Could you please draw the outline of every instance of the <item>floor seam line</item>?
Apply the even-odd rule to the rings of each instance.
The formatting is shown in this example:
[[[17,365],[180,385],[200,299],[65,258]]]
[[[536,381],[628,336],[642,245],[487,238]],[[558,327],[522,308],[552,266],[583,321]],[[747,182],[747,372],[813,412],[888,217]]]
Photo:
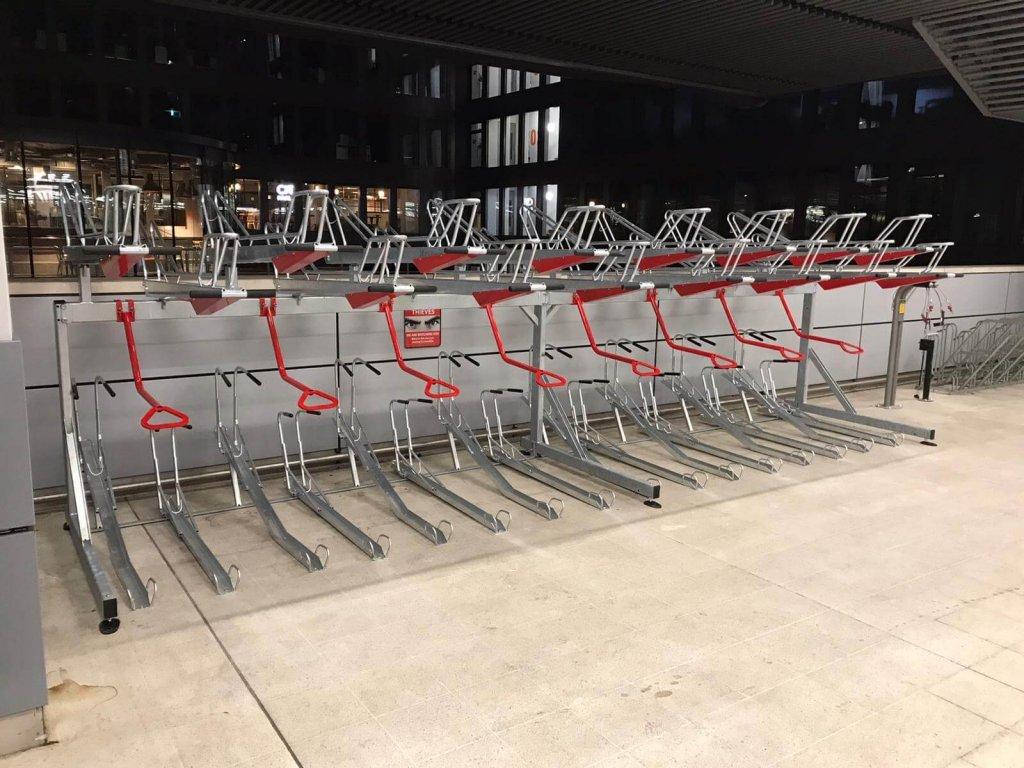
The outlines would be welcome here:
[[[142,526],[146,534],[175,579],[214,640],[244,686],[263,714],[298,768],[305,767],[264,704],[238,665],[189,590],[160,546],[147,526]]]

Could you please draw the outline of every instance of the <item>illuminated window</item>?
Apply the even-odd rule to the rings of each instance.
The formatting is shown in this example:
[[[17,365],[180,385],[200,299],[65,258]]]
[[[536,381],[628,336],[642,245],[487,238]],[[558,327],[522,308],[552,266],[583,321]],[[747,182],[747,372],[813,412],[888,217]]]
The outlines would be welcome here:
[[[531,111],[524,114],[524,155],[523,159],[524,163],[536,163],[539,158],[539,111]]]
[[[558,159],[559,153],[560,113],[560,107],[553,107],[545,110],[545,130],[546,134],[545,157],[545,161],[554,161]]]
[[[519,163],[520,123],[519,114],[508,115],[504,120],[505,128],[504,165],[514,165]]]

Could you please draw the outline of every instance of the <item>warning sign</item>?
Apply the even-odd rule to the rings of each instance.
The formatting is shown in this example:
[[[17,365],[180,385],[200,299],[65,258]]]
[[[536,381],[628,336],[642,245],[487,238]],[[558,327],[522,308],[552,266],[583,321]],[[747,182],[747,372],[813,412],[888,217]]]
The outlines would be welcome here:
[[[404,311],[404,348],[408,349],[437,347],[441,346],[441,309],[417,309]]]

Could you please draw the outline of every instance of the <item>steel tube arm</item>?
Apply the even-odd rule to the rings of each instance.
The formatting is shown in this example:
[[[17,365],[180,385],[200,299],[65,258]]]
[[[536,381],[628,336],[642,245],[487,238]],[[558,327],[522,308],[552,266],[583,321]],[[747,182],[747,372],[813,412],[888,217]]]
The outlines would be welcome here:
[[[281,379],[301,392],[297,405],[298,410],[315,413],[336,409],[339,402],[335,396],[327,392],[310,386],[300,381],[289,374],[284,358],[275,321],[276,309],[276,299],[260,299],[260,314],[266,318],[278,371]]]
[[[190,428],[189,416],[182,411],[162,403],[146,389],[142,375],[133,328],[135,317],[135,306],[133,301],[117,300],[115,304],[117,321],[123,325],[135,388],[138,393],[150,406],[140,421],[140,425],[145,429],[151,431],[159,431],[165,429]],[[170,421],[155,421],[160,416],[172,417]]]
[[[577,294],[572,300],[577,308],[590,346],[595,353],[602,357],[630,365],[631,369],[635,375],[643,377],[657,376],[661,374],[661,369],[652,364],[642,360],[611,352],[599,346],[594,336],[584,305],[584,300]]]
[[[379,310],[384,314],[398,367],[406,373],[425,382],[424,392],[425,396],[433,400],[457,397],[460,393],[460,389],[451,383],[429,375],[413,368],[407,364],[401,352],[397,331],[394,324],[393,313],[393,299],[389,298],[380,304]]]
[[[647,300],[654,312],[659,327],[666,343],[669,347],[678,351],[706,358],[710,361],[715,369],[730,369],[739,367],[738,363],[729,357],[695,347],[685,345],[675,341],[668,329],[667,324],[660,310],[655,290],[650,290],[647,295]]]
[[[799,337],[806,340],[824,343],[839,347],[843,352],[853,355],[859,355],[863,353],[863,348],[859,346],[843,340],[812,334],[804,333],[798,324],[794,316],[782,289],[775,292],[783,307],[791,326],[791,330]]]
[[[538,386],[548,389],[561,387],[566,385],[568,380],[559,374],[522,362],[511,357],[506,351],[502,337],[493,312],[493,307],[490,303],[484,306],[496,344],[499,356],[506,363],[512,366],[532,373]]]
[[[782,345],[748,338],[737,326],[726,299],[724,289],[718,289],[716,295],[724,311],[734,337],[742,344],[764,348],[778,353],[785,362],[801,362],[805,357],[798,352]]]

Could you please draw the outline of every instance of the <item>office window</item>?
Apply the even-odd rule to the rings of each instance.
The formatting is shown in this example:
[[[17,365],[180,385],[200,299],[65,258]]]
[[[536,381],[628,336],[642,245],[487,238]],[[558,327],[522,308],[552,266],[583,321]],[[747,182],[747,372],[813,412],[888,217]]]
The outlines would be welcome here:
[[[487,97],[493,97],[501,94],[501,85],[502,71],[500,67],[487,66]]]
[[[260,232],[260,180],[240,178],[228,185],[226,196],[232,205],[239,219],[250,233]]]
[[[150,123],[155,127],[170,130],[183,130],[182,97],[177,93],[160,89],[153,89],[150,94]]]
[[[31,254],[25,210],[25,189],[21,161],[21,142],[0,140],[0,225],[4,226],[5,243],[8,271],[11,276],[27,276],[32,275]]]
[[[431,98],[440,99],[443,94],[443,72],[441,64],[434,64],[429,71],[429,90],[427,95]]]
[[[172,242],[181,245],[183,240],[202,238],[202,227],[198,204],[198,190],[200,179],[200,161],[193,157],[172,155],[171,159],[172,204]]]
[[[361,189],[357,186],[336,186],[333,191],[335,197],[339,199],[351,210],[357,214],[359,213],[361,197]]]
[[[483,160],[484,142],[483,127],[483,123],[472,123],[470,130],[470,167],[481,167]]]
[[[869,214],[861,227],[861,236],[876,236],[886,223],[887,197],[889,178],[887,167],[868,164],[854,166],[853,172],[854,180],[853,203],[851,207],[855,210]]]
[[[335,149],[335,156],[337,160],[347,160],[354,159],[356,149],[352,136],[346,133],[340,133],[336,142]]]
[[[485,96],[484,66],[478,64],[472,66],[470,72],[470,95],[471,99],[478,99]]]
[[[538,187],[535,185],[531,185],[523,187],[523,205],[526,205],[527,201],[530,201],[533,206],[538,206],[542,203],[537,199]]]
[[[501,156],[500,152],[501,144],[501,121],[498,117],[487,121],[487,167],[499,167]]]
[[[445,166],[444,139],[444,130],[437,128],[430,131],[430,161],[431,167],[437,168],[441,168]]]
[[[57,182],[77,178],[76,150],[73,145],[24,142],[24,172],[27,182],[26,191],[28,207],[28,218],[32,236],[31,255],[34,275],[56,275],[58,270],[58,243],[63,241],[63,228],[57,195]]]
[[[898,94],[887,87],[885,81],[876,80],[863,83],[862,87],[858,125],[859,129],[872,129],[888,123],[895,117],[898,100]]]
[[[558,217],[558,185],[544,185],[543,211],[545,216],[553,221],[557,221]],[[545,233],[550,234],[551,227],[545,224]]]
[[[271,120],[271,139],[273,147],[280,147],[284,146],[286,140],[285,131],[285,117],[283,113],[277,112],[272,115]]]
[[[524,163],[535,163],[538,161],[539,143],[539,111],[531,111],[524,114],[524,155],[523,159]]]
[[[397,222],[398,230],[401,234],[412,235],[419,233],[419,220],[420,194],[419,190],[398,188],[397,193],[397,203],[398,211]]]
[[[485,196],[484,227],[487,232],[492,235],[499,235],[499,216],[500,212],[499,203],[499,189],[488,189]]]
[[[553,107],[545,110],[545,128],[546,134],[545,161],[556,161],[559,157],[560,110],[560,107]]]
[[[504,165],[514,165],[519,163],[520,123],[519,115],[515,114],[507,116],[504,120],[505,129],[504,140]]]
[[[561,82],[561,77],[557,75],[547,75],[547,84],[551,85]]]
[[[952,84],[936,81],[927,83],[918,87],[915,96],[915,115],[931,115],[945,110],[955,100],[956,90]]]
[[[384,232],[391,226],[390,193],[388,188],[379,188],[371,187],[367,189],[366,206],[366,222],[380,232]]]
[[[404,165],[412,166],[416,164],[417,160],[417,134],[404,134],[402,137],[402,161]]]
[[[513,236],[517,233],[518,217],[518,189],[514,187],[509,187],[504,189],[504,203],[502,221],[502,230],[501,234],[505,236]]]
[[[108,110],[107,118],[110,122],[127,125],[138,125],[139,121],[140,103],[139,95],[133,87],[127,86],[114,86],[107,91]]]
[[[524,72],[524,89],[529,89],[541,86],[541,76],[539,73],[531,72]]]
[[[137,57],[137,31],[134,18],[125,15],[123,11],[110,11],[104,15],[102,22],[103,36],[103,54],[105,58],[134,61]]]
[[[515,69],[505,70],[505,94],[517,92],[520,90],[520,71]]]

